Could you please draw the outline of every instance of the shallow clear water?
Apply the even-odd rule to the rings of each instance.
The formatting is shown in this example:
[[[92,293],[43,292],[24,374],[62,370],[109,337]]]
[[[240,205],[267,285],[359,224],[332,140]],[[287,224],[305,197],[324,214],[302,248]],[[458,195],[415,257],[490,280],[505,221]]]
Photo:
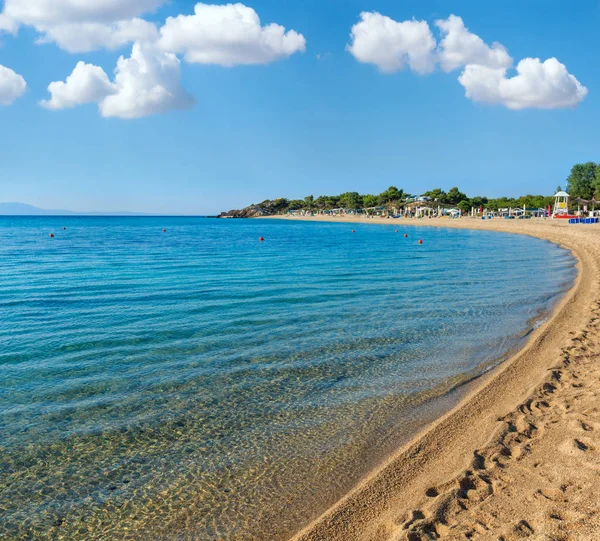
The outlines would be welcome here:
[[[3,218],[0,226],[0,539],[285,539],[350,488],[410,432],[452,403],[451,389],[496,364],[525,337],[575,279],[574,259],[567,251],[547,242],[523,236],[436,228],[403,228],[400,220],[390,226],[182,218]]]

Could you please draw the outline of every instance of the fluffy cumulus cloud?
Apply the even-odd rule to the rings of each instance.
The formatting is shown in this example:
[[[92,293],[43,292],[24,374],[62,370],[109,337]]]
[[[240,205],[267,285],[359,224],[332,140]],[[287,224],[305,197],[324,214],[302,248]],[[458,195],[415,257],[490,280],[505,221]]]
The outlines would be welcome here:
[[[360,17],[361,21],[352,27],[351,34],[351,42],[346,49],[360,62],[376,65],[382,72],[389,73],[400,71],[407,66],[412,70],[418,73],[423,74],[433,71],[435,64],[434,50],[436,46],[436,42],[427,22],[413,20],[398,22],[376,12],[363,12]]]
[[[195,100],[181,87],[180,60],[172,53],[155,51],[151,49],[146,50],[138,44],[134,44],[130,58],[120,57],[115,72],[115,83],[117,92],[108,96],[100,102],[99,107],[104,117],[135,118],[166,112],[170,110],[191,108]]]
[[[51,95],[51,99],[46,101],[41,101],[41,105],[49,109],[56,110],[74,107],[81,104],[100,102],[108,96],[117,92],[117,86],[111,83],[107,75],[102,68],[91,64],[87,64],[81,61],[76,66],[72,73],[67,77],[65,82],[59,81],[50,83],[48,90]]]
[[[297,52],[304,52],[306,48],[306,40],[302,35],[293,30],[286,31],[284,27],[277,24],[262,26],[259,16],[253,9],[242,4],[212,5],[197,3],[193,15],[180,15],[168,18],[165,24],[160,30],[159,46],[166,51],[183,54],[186,62],[204,64],[216,64],[227,66],[269,63],[289,56]]]
[[[447,19],[435,21],[441,39],[438,45],[427,22],[411,20],[398,22],[376,12],[365,13],[361,13],[361,21],[352,28],[350,45],[346,48],[358,61],[376,65],[381,71],[390,73],[400,71],[406,66],[420,74],[431,73],[437,66],[446,73],[461,68],[462,72],[458,80],[466,91],[466,97],[474,101],[502,105],[512,109],[539,108],[549,109],[575,106],[584,99],[588,91],[557,59],[551,58],[542,63],[539,59],[525,58],[518,63],[515,77],[507,77],[508,70],[513,67],[513,60],[503,45],[496,42],[490,46],[466,27],[461,17],[450,15]]]
[[[442,69],[447,72],[472,64],[501,69],[511,67],[513,62],[503,45],[495,43],[490,47],[478,36],[470,32],[465,26],[461,17],[450,15],[448,19],[434,22],[443,36],[439,45],[437,57]]]
[[[47,43],[54,42],[62,49],[72,53],[92,51],[105,48],[110,49],[116,49],[133,42],[151,42],[156,40],[158,36],[158,31],[155,25],[139,18],[129,19],[112,23],[106,23],[89,22],[61,24],[47,28],[44,34],[38,39],[38,43]]]
[[[83,22],[87,21],[110,22],[131,18],[153,10],[164,4],[166,0],[96,0],[92,1],[84,0],[4,0],[4,15],[20,23],[35,26],[54,25],[66,22]]]
[[[138,18],[142,14],[150,12],[164,4],[166,0],[96,0],[92,1],[80,0],[5,0],[4,9],[0,17],[0,30],[15,32],[20,25],[26,25],[35,28],[40,34],[40,42],[54,42],[60,47],[69,52],[86,52],[102,48],[116,48],[130,42],[156,38],[157,31],[153,24]]]
[[[139,17],[155,10],[169,1],[165,0],[6,0],[0,18],[0,31],[15,33],[21,25],[33,27],[39,34],[38,43],[54,43],[67,52],[80,53],[103,49],[115,49],[134,42],[158,45],[164,51],[183,55],[188,62],[231,66],[242,64],[265,64],[306,50],[306,40],[301,34],[274,23],[262,26],[259,16],[253,9],[242,4],[213,5],[198,3],[195,7],[193,15],[180,15],[168,18],[159,33],[157,26]]]
[[[25,79],[10,68],[0,65],[0,106],[10,105],[18,98],[23,95],[27,87]]]
[[[16,34],[18,30],[18,24],[12,19],[8,17],[2,13],[0,13],[0,33],[5,32],[12,34]]]
[[[58,110],[95,102],[104,117],[137,118],[171,110],[192,107],[194,99],[182,88],[179,54],[190,63],[217,64],[228,66],[247,64],[265,64],[305,50],[306,42],[302,35],[276,24],[262,26],[258,13],[242,4],[212,5],[198,3],[193,14],[169,17],[160,29],[138,16],[164,4],[166,0],[95,0],[5,0],[5,7],[0,19],[1,28],[8,31],[19,25],[30,25],[40,32],[38,43],[54,42],[68,52],[84,52],[105,48],[114,49],[133,42],[132,54],[129,58],[119,57],[113,82],[102,68],[80,61],[66,80],[51,83],[48,88],[50,98],[39,103],[47,109]]]
[[[40,103],[47,108],[57,110],[87,103],[97,103],[101,116],[133,119],[178,109],[190,108],[195,101],[180,85],[180,60],[174,55],[135,43],[129,58],[119,57],[113,83],[101,67],[79,62],[65,82],[54,82],[49,85],[50,99]]]
[[[543,62],[536,58],[527,58],[520,61],[516,68],[517,74],[513,77],[507,77],[506,69],[496,69],[485,66],[474,64],[467,65],[459,78],[459,82],[466,89],[466,96],[474,101],[495,104],[500,104],[515,110],[530,108],[552,109],[556,108],[573,107],[584,99],[589,91],[573,75],[569,74],[566,67],[555,58],[551,58]]]
[[[196,4],[193,15],[170,16],[161,28],[140,17],[166,4],[168,0],[5,0],[0,16],[0,32],[16,34],[20,26],[30,26],[38,32],[37,43],[54,43],[67,52],[82,53],[103,49],[114,49],[133,44],[130,58],[119,57],[113,82],[102,68],[80,61],[66,80],[53,82],[48,87],[50,98],[39,103],[47,109],[59,110],[87,103],[96,103],[102,115],[107,117],[136,118],[170,110],[192,107],[193,99],[182,87],[179,55],[191,63],[224,65],[266,64],[306,50],[306,40],[301,34],[274,23],[263,26],[257,13],[241,3],[221,5]],[[9,94],[2,86],[3,96]],[[9,82],[1,81],[7,88]]]

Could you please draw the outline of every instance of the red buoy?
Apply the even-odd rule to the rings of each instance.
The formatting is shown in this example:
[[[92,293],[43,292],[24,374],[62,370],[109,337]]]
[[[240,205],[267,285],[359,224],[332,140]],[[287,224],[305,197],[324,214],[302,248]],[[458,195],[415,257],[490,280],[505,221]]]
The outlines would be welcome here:
[[[420,239],[418,242],[420,245],[423,244],[423,240]]]
[[[52,238],[54,237],[54,234],[52,233],[51,232],[49,236]]]
[[[265,240],[262,236],[261,238],[260,236],[259,241],[261,241],[261,242]]]

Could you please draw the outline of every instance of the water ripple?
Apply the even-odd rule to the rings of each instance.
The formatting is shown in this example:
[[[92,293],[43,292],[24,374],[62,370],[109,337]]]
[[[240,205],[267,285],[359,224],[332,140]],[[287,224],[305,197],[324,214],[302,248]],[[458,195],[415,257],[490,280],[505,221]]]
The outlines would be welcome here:
[[[281,540],[332,503],[404,437],[457,399],[448,391],[503,359],[542,318],[574,279],[574,260],[566,251],[544,241],[514,235],[439,229],[409,229],[409,240],[390,227],[355,225],[356,235],[349,235],[349,225],[163,218],[0,218],[0,434],[0,509],[3,514],[0,539],[260,539]]]

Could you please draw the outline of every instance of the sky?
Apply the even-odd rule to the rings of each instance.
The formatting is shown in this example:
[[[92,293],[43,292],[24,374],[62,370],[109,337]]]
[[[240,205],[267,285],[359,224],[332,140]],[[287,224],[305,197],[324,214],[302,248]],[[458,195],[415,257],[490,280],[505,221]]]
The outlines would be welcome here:
[[[130,211],[169,214],[213,214],[276,197],[298,198],[351,191],[379,193],[392,184],[413,194],[456,186],[469,195],[516,196],[528,193],[551,194],[565,179],[574,162],[599,161],[600,73],[600,0],[517,0],[494,2],[451,0],[247,0],[238,4],[210,4],[184,0],[0,0],[0,202],[23,202],[41,207],[88,211]]]

